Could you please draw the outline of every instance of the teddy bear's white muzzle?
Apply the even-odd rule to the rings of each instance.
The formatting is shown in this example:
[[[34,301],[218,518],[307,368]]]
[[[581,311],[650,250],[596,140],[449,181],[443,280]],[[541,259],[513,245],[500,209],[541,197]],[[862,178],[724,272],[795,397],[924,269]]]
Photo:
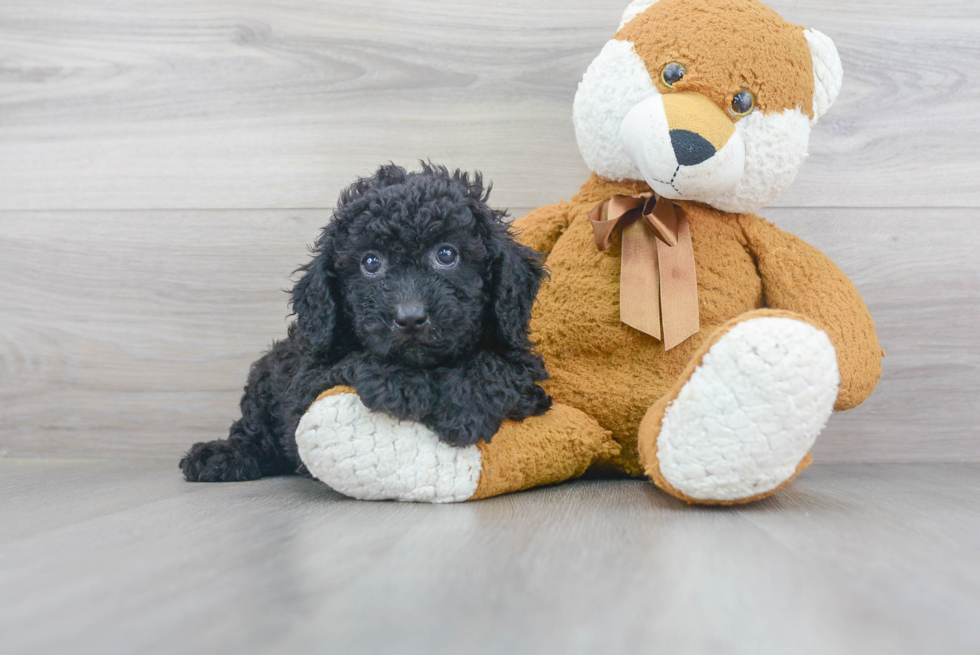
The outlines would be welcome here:
[[[627,114],[620,126],[620,140],[624,151],[654,191],[667,198],[703,201],[734,189],[742,179],[745,167],[745,145],[741,135],[719,109],[715,108],[720,117],[708,113],[703,122],[689,119],[682,121],[670,117],[664,103],[674,101],[676,96],[689,96],[693,94],[675,94],[664,96],[658,93],[635,105]]]

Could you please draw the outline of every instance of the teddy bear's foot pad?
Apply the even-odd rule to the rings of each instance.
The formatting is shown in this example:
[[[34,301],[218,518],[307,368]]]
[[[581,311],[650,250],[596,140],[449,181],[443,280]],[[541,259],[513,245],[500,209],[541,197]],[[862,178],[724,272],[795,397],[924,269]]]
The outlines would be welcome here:
[[[472,497],[478,485],[481,471],[481,453],[477,446],[456,448],[439,441],[436,435],[424,425],[411,421],[402,421],[369,410],[353,392],[322,397],[312,405],[297,427],[296,438],[300,456],[312,475],[340,493],[358,499],[441,503],[466,501]]]
[[[741,502],[765,496],[793,478],[803,468],[810,449],[829,418],[838,393],[839,375],[835,350],[826,334],[808,323],[789,318],[765,317],[738,322],[712,345],[674,399],[665,408],[656,447],[660,475],[680,497],[696,502]]]

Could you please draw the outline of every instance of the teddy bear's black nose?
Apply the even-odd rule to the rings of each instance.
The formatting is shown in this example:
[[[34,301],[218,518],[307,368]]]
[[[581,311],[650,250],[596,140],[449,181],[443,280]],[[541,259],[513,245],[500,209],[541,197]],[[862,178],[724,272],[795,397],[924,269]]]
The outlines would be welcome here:
[[[717,152],[712,144],[703,137],[691,131],[678,129],[670,131],[670,135],[672,146],[679,164],[683,166],[693,166],[701,163],[713,157]]]
[[[399,304],[395,307],[394,318],[394,322],[399,329],[406,331],[410,331],[418,329],[424,326],[428,319],[427,313],[424,307],[420,304]]]

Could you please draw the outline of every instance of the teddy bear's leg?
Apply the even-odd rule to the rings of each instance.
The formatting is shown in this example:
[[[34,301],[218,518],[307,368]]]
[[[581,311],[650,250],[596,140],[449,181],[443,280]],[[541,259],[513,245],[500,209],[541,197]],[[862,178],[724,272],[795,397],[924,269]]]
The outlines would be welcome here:
[[[672,390],[649,409],[639,428],[639,450],[645,470],[657,486],[686,502],[708,504],[737,504],[765,498],[789,482],[810,463],[809,450],[830,416],[838,393],[839,375],[836,354],[828,335],[798,315],[787,311],[759,310],[742,315],[720,327],[700,348]]]
[[[337,387],[321,395],[300,421],[296,434],[299,454],[311,474],[342,494],[359,499],[444,503],[480,499],[580,476],[597,458],[611,455],[619,448],[608,432],[583,413],[567,406],[555,405],[543,416],[528,418],[521,422],[505,421],[490,443],[458,448],[445,444],[426,426],[412,421],[401,421],[367,409],[350,387]]]

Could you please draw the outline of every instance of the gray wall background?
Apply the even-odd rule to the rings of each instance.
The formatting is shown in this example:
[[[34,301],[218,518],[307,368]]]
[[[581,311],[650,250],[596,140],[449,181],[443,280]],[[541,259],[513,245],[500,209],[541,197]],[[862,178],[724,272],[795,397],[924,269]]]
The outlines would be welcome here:
[[[495,182],[494,202],[516,215],[572,195],[589,174],[577,153],[570,114],[578,78],[615,29],[626,0],[453,1],[199,0],[5,0],[0,6],[0,456],[175,457],[193,441],[222,437],[233,419],[249,363],[286,329],[286,287],[343,186],[388,159],[409,166],[419,158],[482,171]],[[823,30],[836,41],[845,65],[845,85],[839,102],[814,131],[810,158],[792,189],[761,214],[826,251],[857,283],[877,322],[886,357],[882,382],[873,397],[858,410],[835,416],[814,452],[818,462],[980,461],[980,193],[980,4],[967,0],[800,0],[768,2],[787,19]]]

